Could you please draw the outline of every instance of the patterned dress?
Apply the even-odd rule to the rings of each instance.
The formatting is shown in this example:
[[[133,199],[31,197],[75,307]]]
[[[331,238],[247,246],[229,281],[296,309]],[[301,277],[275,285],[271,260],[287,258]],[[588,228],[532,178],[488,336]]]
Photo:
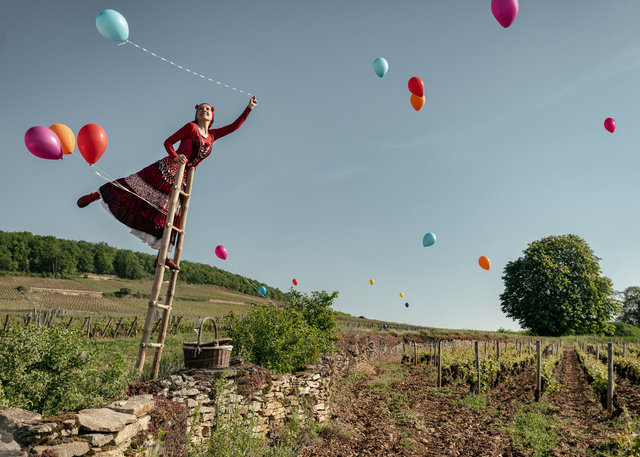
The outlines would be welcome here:
[[[188,123],[167,139],[164,143],[168,156],[131,175],[106,184],[99,188],[103,206],[118,220],[130,228],[133,234],[155,249],[160,249],[170,196],[176,175],[178,164],[174,159],[181,154],[188,158],[183,181],[184,189],[187,169],[197,167],[201,161],[210,155],[213,142],[237,130],[245,121],[251,110],[248,106],[244,111],[233,123],[217,129],[210,129],[206,138],[201,135],[195,122]],[[179,202],[174,219],[174,225],[179,227],[182,213],[182,206]],[[175,244],[176,232],[173,231],[170,243]],[[179,140],[180,144],[177,151],[172,147]]]

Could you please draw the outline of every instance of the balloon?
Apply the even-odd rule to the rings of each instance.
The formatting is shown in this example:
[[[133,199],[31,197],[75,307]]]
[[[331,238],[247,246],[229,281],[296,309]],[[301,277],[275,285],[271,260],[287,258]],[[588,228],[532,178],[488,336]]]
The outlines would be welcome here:
[[[370,285],[373,285],[374,284],[374,280],[372,279],[369,280]]]
[[[388,328],[387,324],[383,324],[382,328],[386,330]]]
[[[97,14],[96,21],[96,26],[100,34],[104,37],[113,41],[120,42],[124,42],[128,40],[129,32],[129,28],[126,20],[122,14],[114,10],[106,9]]]
[[[405,307],[408,308],[409,307],[409,303],[405,303]]]
[[[297,286],[298,284],[297,278],[296,280],[295,277],[292,281],[293,285]]]
[[[429,232],[424,235],[423,240],[423,246],[426,247],[433,245],[436,241],[436,235],[433,233]]]
[[[78,148],[87,163],[92,165],[98,161],[105,151],[108,143],[106,132],[98,124],[87,124],[80,129],[77,136],[77,142]]]
[[[605,129],[611,133],[613,133],[614,132],[616,127],[616,123],[614,119],[612,118],[607,118],[606,120],[605,118],[604,125]]]
[[[215,249],[215,253],[217,257],[223,260],[226,260],[228,255],[226,247],[222,245],[218,245]]]
[[[28,150],[34,155],[40,158],[53,160],[62,158],[63,152],[59,138],[51,129],[41,126],[34,126],[27,130],[24,137],[25,144]]]
[[[519,7],[518,0],[491,0],[491,9],[493,14],[496,19],[504,28],[508,28],[512,24],[516,17],[518,13]]]
[[[382,78],[383,77],[384,77],[388,70],[388,63],[385,58],[379,57],[374,60],[373,65],[374,70],[378,77]]]
[[[414,76],[408,82],[408,87],[410,92],[418,97],[423,97],[424,95],[424,84],[422,80],[418,77]]]
[[[399,295],[401,298],[405,295],[401,292],[400,291]]]
[[[64,154],[71,154],[75,148],[75,136],[72,131],[69,127],[63,124],[56,123],[48,127],[56,134],[60,141],[63,153]]]
[[[259,291],[260,294],[262,295],[266,295],[266,288],[264,286],[260,286]]]
[[[486,270],[489,270],[491,265],[491,263],[489,259],[485,256],[481,256],[478,260],[479,266],[482,268]]]
[[[425,102],[425,98],[424,96],[420,97],[416,96],[417,95],[412,94],[410,100],[410,102],[413,107],[416,111],[418,111],[423,107]]]

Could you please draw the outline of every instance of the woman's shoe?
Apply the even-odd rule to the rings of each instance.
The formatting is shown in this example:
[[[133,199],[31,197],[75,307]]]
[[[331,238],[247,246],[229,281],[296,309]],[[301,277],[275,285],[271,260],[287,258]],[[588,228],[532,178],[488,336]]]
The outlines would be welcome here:
[[[91,203],[101,198],[99,193],[98,192],[94,192],[83,196],[77,201],[77,205],[79,208],[83,208],[87,206]]]
[[[180,267],[173,262],[173,261],[168,258],[166,258],[165,261],[165,266],[170,267],[168,268],[172,270],[179,271],[180,269]],[[153,266],[157,268],[158,262],[158,257],[156,257],[156,259]]]

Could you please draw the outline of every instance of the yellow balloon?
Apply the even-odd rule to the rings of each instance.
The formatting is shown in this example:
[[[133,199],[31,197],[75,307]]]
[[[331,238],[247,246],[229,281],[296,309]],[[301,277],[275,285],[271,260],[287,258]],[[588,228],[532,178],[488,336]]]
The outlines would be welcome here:
[[[401,292],[400,291],[399,295],[401,298],[405,295]]]
[[[369,280],[370,285],[373,285],[374,284],[374,280],[372,279]]]
[[[53,131],[58,137],[62,146],[63,154],[71,154],[75,148],[75,137],[71,129],[67,125],[57,123],[50,126],[49,129]]]

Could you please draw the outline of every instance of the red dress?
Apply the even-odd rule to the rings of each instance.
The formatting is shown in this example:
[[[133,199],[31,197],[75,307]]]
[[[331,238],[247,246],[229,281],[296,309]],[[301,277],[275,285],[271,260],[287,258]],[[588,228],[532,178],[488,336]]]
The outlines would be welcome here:
[[[233,123],[217,129],[210,129],[206,138],[201,135],[195,122],[188,123],[167,139],[163,144],[169,155],[136,173],[101,186],[99,190],[103,205],[115,218],[130,228],[132,233],[153,248],[160,249],[170,197],[178,165],[174,158],[181,154],[188,158],[183,181],[183,187],[185,184],[187,168],[196,168],[200,162],[210,155],[213,142],[237,130],[245,121],[251,110],[248,106],[244,111]],[[174,225],[179,227],[183,208],[179,202],[174,219]],[[177,151],[172,147],[179,140],[180,144]],[[170,242],[175,243],[175,231]],[[127,189],[116,186],[114,182]]]

